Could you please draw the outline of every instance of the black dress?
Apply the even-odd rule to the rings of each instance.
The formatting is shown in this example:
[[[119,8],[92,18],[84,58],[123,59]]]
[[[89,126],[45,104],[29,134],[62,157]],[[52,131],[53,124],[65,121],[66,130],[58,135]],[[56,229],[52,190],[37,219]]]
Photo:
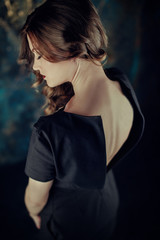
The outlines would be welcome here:
[[[132,105],[134,112],[134,118],[132,127],[129,136],[118,152],[106,167],[106,149],[104,131],[101,116],[86,116],[65,112],[62,109],[52,115],[40,117],[34,125],[30,142],[25,171],[28,176],[38,181],[45,182],[54,179],[54,181],[47,204],[40,214],[42,218],[42,231],[44,235],[43,239],[68,240],[106,240],[111,239],[115,227],[117,212],[119,204],[119,198],[115,180],[112,171],[112,167],[118,162],[125,158],[136,146],[140,140],[144,130],[145,120],[140,108],[138,101],[132,86],[128,79],[122,72],[115,68],[104,69],[106,74],[112,81],[119,81],[123,92]]]

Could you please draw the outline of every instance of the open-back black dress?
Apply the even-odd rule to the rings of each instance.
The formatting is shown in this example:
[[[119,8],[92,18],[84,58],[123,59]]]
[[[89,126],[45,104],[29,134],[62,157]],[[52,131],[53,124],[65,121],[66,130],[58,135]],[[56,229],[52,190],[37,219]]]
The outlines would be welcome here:
[[[119,201],[118,193],[115,180],[112,171],[112,167],[118,162],[125,158],[136,146],[140,140],[143,134],[145,124],[145,120],[140,108],[138,101],[133,88],[130,82],[124,74],[116,68],[109,68],[104,70],[109,79],[119,82],[124,95],[129,99],[134,111],[134,116],[132,128],[127,139],[118,152],[113,158],[110,163],[106,167],[106,148],[104,132],[101,116],[86,116],[65,112],[61,109],[52,115],[40,117],[33,127],[25,169],[26,175],[38,181],[45,182],[54,179],[54,181],[47,204],[40,214],[42,218],[42,226],[41,230],[44,235],[43,239],[68,240],[106,240],[110,239],[114,231]]]

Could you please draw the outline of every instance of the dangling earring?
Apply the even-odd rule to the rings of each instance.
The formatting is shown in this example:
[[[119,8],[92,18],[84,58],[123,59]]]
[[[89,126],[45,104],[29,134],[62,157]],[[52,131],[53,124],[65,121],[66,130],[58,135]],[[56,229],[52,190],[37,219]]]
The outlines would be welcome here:
[[[76,61],[77,67],[76,71],[72,79],[72,82],[75,81],[75,80],[77,77],[79,73],[80,69],[80,62],[78,58],[75,58],[74,61],[75,63]]]

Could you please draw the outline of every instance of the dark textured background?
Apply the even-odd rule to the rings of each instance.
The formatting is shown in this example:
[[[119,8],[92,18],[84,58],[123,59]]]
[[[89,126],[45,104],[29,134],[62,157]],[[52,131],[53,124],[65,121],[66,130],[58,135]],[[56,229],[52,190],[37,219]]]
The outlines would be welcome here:
[[[160,222],[159,218],[160,210],[159,203],[160,199],[159,192],[160,168],[159,145],[159,113],[160,105],[159,96],[160,62],[159,58],[160,54],[160,5],[159,1],[139,0],[95,0],[94,3],[98,9],[100,15],[108,35],[109,39],[108,53],[109,57],[107,67],[114,66],[119,68],[126,73],[134,88],[146,121],[144,134],[140,142],[134,151],[123,161],[115,166],[113,170],[116,179],[120,197],[120,204],[115,239],[129,240],[146,239],[160,239]],[[36,239],[37,231],[28,216],[23,203],[23,197],[27,179],[23,172],[31,131],[31,126],[42,113],[39,109],[43,103],[43,98],[30,87],[35,77],[27,73],[24,68],[19,66],[17,62],[19,43],[18,33],[25,20],[28,13],[38,4],[42,2],[37,0],[18,1],[1,0],[0,3],[0,131],[0,224],[0,239],[12,239],[21,240]]]

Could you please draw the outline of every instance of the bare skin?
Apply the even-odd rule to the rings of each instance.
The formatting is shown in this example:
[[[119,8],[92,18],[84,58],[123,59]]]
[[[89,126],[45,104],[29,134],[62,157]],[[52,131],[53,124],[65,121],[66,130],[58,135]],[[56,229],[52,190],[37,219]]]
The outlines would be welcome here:
[[[39,215],[39,214],[42,210],[46,204],[48,200],[49,194],[50,189],[53,183],[53,180],[46,182],[40,182],[35,180],[31,178],[29,178],[28,184],[25,191],[25,196],[24,198],[25,204],[30,216],[33,220],[37,228],[40,229],[41,225],[41,218]]]

